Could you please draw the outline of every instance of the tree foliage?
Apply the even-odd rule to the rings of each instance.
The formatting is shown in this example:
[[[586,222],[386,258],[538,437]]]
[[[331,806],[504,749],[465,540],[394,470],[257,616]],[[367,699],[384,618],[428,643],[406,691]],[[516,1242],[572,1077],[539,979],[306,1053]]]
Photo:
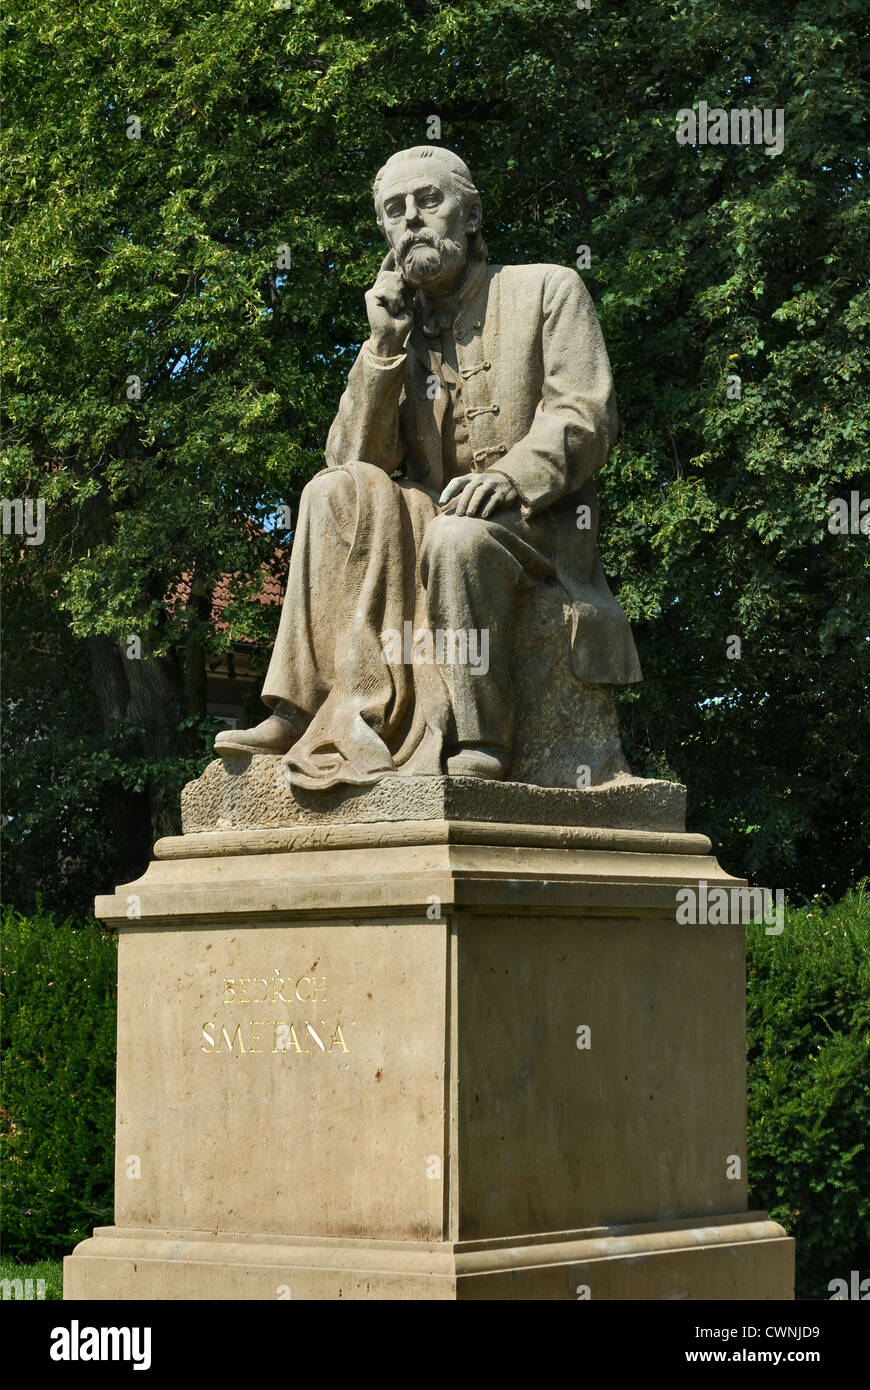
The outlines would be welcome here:
[[[29,646],[40,613],[65,623],[65,644],[90,643],[91,675],[82,668],[79,703],[98,709],[97,742],[112,747],[119,721],[138,732],[156,830],[171,828],[178,804],[168,765],[202,751],[191,730],[203,714],[205,658],[243,635],[269,650],[278,613],[253,601],[276,549],[264,521],[321,466],[325,436],[365,324],[362,297],[382,258],[369,196],[373,175],[393,149],[426,141],[430,115],[441,119],[441,141],[466,158],[484,195],[485,232],[493,261],[575,263],[579,244],[591,248],[586,278],[602,320],[617,383],[623,433],[603,480],[605,565],[635,626],[646,682],[620,699],[635,770],[679,777],[691,788],[691,827],[710,833],[730,869],[797,892],[844,885],[868,871],[868,536],[831,534],[826,509],[832,497],[869,496],[867,95],[870,52],[866,6],[858,0],[711,5],[701,0],[576,4],[535,1],[309,0],[273,7],[270,0],[89,0],[14,0],[6,19],[6,496],[44,497],[48,513],[43,546],[7,545],[10,580],[38,598],[29,626],[24,603],[7,622],[7,644]],[[711,106],[783,109],[785,148],[678,144],[676,112],[703,100]],[[231,575],[227,629],[215,630],[209,600],[220,576]],[[132,633],[144,644],[136,675],[117,656]],[[24,673],[12,692],[25,713],[37,698]],[[166,603],[182,575],[190,581],[183,601]],[[725,394],[732,374],[741,377],[740,399]],[[742,639],[740,660],[726,655],[731,636]],[[6,833],[20,834],[21,800]],[[60,780],[74,781],[72,752]]]

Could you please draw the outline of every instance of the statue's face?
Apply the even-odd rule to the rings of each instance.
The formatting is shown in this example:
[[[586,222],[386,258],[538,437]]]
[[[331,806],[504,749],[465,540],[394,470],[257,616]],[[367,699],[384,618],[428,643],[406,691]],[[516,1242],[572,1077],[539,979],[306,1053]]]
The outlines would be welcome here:
[[[467,262],[469,233],[477,229],[478,220],[476,208],[464,214],[462,202],[453,190],[450,174],[430,158],[406,160],[395,165],[384,178],[380,192],[384,231],[405,279],[414,287],[434,288],[457,279]]]

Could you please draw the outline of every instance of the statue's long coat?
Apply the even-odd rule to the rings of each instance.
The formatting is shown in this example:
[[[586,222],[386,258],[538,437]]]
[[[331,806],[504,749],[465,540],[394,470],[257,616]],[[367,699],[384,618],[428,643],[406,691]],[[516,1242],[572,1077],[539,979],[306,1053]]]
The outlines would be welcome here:
[[[642,678],[629,623],[607,585],[597,553],[598,509],[592,479],[606,460],[616,438],[617,415],[611,370],[598,319],[586,288],[574,270],[555,265],[500,266],[477,262],[467,271],[454,328],[474,469],[502,472],[516,484],[525,517],[538,516],[547,526],[543,547],[571,601],[572,670],[585,682],[605,684],[633,683]],[[379,360],[364,345],[353,366],[327,443],[326,460],[330,468],[360,459],[391,473],[405,464],[408,477],[438,495],[444,486],[441,428],[448,398],[443,390],[434,395],[428,385],[438,370],[419,322],[415,322],[404,354]]]

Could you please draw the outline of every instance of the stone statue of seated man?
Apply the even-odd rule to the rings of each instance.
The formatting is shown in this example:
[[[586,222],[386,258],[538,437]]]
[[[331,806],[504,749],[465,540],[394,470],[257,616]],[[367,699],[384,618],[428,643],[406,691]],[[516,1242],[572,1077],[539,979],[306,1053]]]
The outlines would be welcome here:
[[[261,698],[273,713],[255,729],[218,734],[217,754],[272,753],[287,763],[291,784],[306,788],[371,784],[389,773],[509,778],[515,741],[515,629],[519,604],[543,584],[564,596],[564,644],[573,677],[591,687],[637,682],[641,673],[628,621],[606,583],[597,552],[598,514],[593,479],[614,444],[617,417],[610,367],[596,312],[576,271],[558,265],[490,265],[482,238],[482,202],[464,162],[445,148],[426,146],[398,152],[380,170],[374,184],[375,215],[390,249],[365,300],[371,334],[354,362],[326,446],[326,467],[303,490],[279,630]]]

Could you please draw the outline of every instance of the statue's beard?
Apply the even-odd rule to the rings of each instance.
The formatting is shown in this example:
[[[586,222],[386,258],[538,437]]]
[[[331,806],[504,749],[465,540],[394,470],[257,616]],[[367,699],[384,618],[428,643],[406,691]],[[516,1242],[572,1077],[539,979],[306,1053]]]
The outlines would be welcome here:
[[[465,260],[465,248],[459,243],[427,230],[420,233],[406,233],[396,250],[397,261],[404,277],[411,286],[423,288],[462,267]]]

